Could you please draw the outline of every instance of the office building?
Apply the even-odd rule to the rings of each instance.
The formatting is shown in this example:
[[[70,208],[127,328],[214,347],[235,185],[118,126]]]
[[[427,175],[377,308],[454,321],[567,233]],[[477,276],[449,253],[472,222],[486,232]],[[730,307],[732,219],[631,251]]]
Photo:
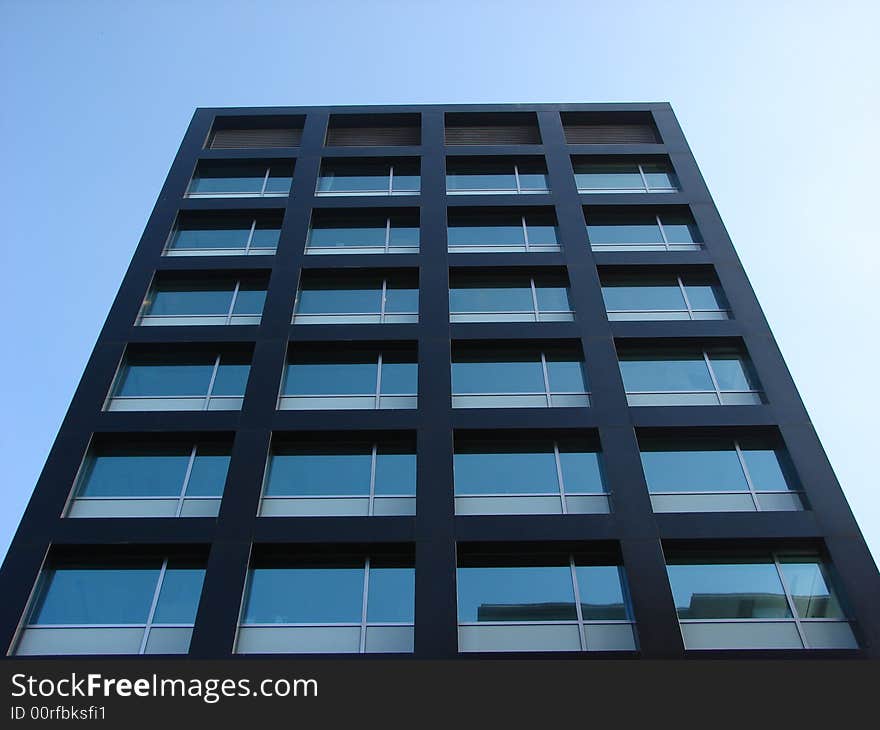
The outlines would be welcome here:
[[[2,641],[10,655],[181,654],[204,658],[264,654],[400,654],[420,658],[493,655],[639,658],[880,656],[880,578],[670,106],[659,103],[198,109],[187,131],[2,568]]]

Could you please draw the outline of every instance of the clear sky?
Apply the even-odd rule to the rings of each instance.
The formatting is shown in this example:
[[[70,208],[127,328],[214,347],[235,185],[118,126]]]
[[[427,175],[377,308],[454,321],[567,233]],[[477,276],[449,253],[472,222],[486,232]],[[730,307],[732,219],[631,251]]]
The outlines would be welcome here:
[[[1,245],[4,280],[0,292],[6,350],[0,361],[0,451],[4,471],[0,501],[0,555],[7,548],[191,115],[197,106],[518,102],[671,101],[875,558],[880,555],[880,485],[874,471],[880,392],[873,384],[880,355],[875,294],[880,272],[875,211],[880,166],[877,35],[880,2],[783,1],[471,0],[175,1],[0,0],[0,214],[7,230]]]

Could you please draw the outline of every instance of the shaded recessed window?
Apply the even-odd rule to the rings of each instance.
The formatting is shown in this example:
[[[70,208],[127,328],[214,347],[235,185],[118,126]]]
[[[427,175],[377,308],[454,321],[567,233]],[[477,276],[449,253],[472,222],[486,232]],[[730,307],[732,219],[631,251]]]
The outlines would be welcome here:
[[[563,274],[539,272],[535,274],[461,270],[453,271],[450,281],[450,322],[526,321],[569,321],[574,319],[567,277]]]
[[[293,324],[374,323],[409,323],[418,321],[418,280],[416,275],[401,271],[387,274],[366,272],[359,272],[353,275],[342,272],[304,272],[297,295]]]
[[[619,193],[624,192],[651,193],[679,191],[679,183],[668,161],[653,161],[632,159],[608,160],[598,160],[594,158],[576,158],[572,161],[578,191],[585,192]]]
[[[230,458],[230,447],[228,443],[208,440],[167,442],[140,438],[134,441],[117,443],[95,443],[83,462],[67,513],[68,517],[209,517],[218,515]]]
[[[264,162],[203,160],[199,162],[187,192],[187,197],[215,198],[232,197],[285,197],[289,194],[292,182],[294,165],[292,161],[268,161]]]
[[[784,449],[755,438],[724,438],[702,437],[660,438],[642,437],[640,441],[641,459],[653,507],[656,512],[751,511],[772,511],[799,510],[803,508],[798,482]]]
[[[43,571],[14,653],[18,655],[138,654],[187,654],[200,596],[204,573],[203,565],[194,561],[171,558],[119,558],[108,560],[51,564]]]
[[[447,192],[451,194],[462,193],[535,193],[548,191],[548,183],[546,166],[541,158],[528,158],[516,159],[499,157],[487,158],[465,158],[448,158],[446,164],[446,180]]]
[[[480,252],[559,251],[559,244],[555,217],[552,211],[536,210],[523,212],[463,209],[451,208],[448,214],[448,248],[450,252]]]
[[[417,401],[417,366],[415,349],[406,347],[389,347],[380,349],[361,349],[345,352],[326,350],[299,349],[295,347],[290,353],[279,401],[279,409],[358,409],[415,408]]]
[[[457,514],[529,514],[606,513],[611,510],[605,487],[597,441],[588,437],[562,436],[542,437],[539,433],[513,434],[506,438],[502,435],[488,437],[457,435],[455,443],[454,464],[455,509]]]
[[[602,292],[609,320],[615,321],[638,320],[716,320],[729,318],[729,309],[720,285],[712,278],[706,275],[694,274],[679,275],[658,273],[643,275],[625,274],[603,274],[602,279]]]
[[[241,325],[254,325],[260,323],[266,292],[267,280],[263,277],[251,277],[186,279],[164,276],[156,280],[145,298],[137,323],[142,326]]]
[[[857,648],[857,643],[845,613],[833,588],[828,567],[817,555],[805,552],[697,554],[672,552],[667,558],[667,569],[686,649],[789,649],[812,648]]]
[[[185,212],[180,215],[163,254],[170,256],[274,255],[279,240],[282,218],[280,214],[271,213],[245,214],[206,214]]]
[[[452,374],[453,408],[534,407],[566,407],[587,406],[590,402],[582,354],[576,346],[541,347],[524,343],[514,348],[508,344],[497,346],[478,343],[458,343],[453,346]]]
[[[642,212],[628,208],[616,211],[608,211],[588,209],[585,213],[588,237],[593,251],[677,251],[698,250],[702,244],[702,238],[691,216],[685,213],[669,212]]]
[[[367,556],[328,556],[256,559],[249,570],[236,646],[236,653],[362,653],[413,652],[414,596],[414,571],[411,558],[375,555]]]
[[[316,192],[320,195],[378,195],[415,194],[419,192],[420,186],[419,163],[417,159],[407,158],[372,159],[366,158],[344,159],[326,158],[322,164]]]
[[[459,559],[457,574],[458,621],[459,652],[543,651],[583,651],[636,650],[634,628],[622,568],[617,564],[599,563],[580,555],[472,556],[462,555]]]
[[[621,373],[629,405],[750,405],[763,403],[763,398],[757,378],[747,357],[736,349],[722,348],[697,349],[692,347],[662,348],[640,348],[618,347],[618,354]]]
[[[106,406],[106,410],[236,410],[241,408],[250,368],[250,354],[242,351],[231,351],[218,353],[207,351],[164,352],[160,351],[129,353],[124,359]]]
[[[387,253],[417,253],[419,249],[419,216],[417,210],[405,211],[320,210],[314,212],[306,247],[306,254]]]
[[[313,438],[275,437],[268,461],[260,510],[261,516],[342,516],[415,515],[416,473],[415,441],[409,438],[386,436],[374,439],[328,434],[319,441]]]

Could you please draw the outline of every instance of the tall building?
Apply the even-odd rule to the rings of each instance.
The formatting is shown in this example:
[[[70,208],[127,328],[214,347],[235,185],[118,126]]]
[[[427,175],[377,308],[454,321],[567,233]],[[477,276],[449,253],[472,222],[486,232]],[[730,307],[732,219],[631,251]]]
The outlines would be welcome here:
[[[184,654],[203,658],[268,653],[405,653],[422,659],[512,651],[522,656],[719,657],[880,657],[880,579],[671,108],[661,103],[199,109],[191,121],[2,569],[2,643],[10,654]]]

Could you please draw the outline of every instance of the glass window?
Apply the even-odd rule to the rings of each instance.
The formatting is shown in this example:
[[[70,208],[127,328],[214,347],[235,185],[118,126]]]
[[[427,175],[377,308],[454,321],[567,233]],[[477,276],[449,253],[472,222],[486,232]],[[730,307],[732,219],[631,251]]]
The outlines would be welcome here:
[[[406,193],[419,192],[419,161],[406,158],[396,158],[391,160],[359,159],[327,159],[323,161],[317,189],[317,193],[370,194],[388,194],[396,192]]]
[[[204,571],[190,561],[145,557],[116,558],[102,562],[59,563],[43,571],[14,653],[20,655],[120,654],[183,654],[187,652],[201,593]]]
[[[341,653],[413,652],[414,590],[414,570],[408,560],[383,556],[367,557],[327,556],[313,559],[290,560],[276,559],[266,564],[259,560],[250,570],[236,649],[237,653]]]
[[[579,190],[600,191],[610,191],[643,192],[676,190],[678,186],[676,179],[668,164],[663,162],[626,161],[596,162],[577,158],[573,161],[576,183]]]
[[[206,395],[217,357],[209,353],[200,357],[168,358],[171,362],[141,361],[136,357],[129,358],[124,368],[115,393],[116,396],[149,396]]]
[[[511,193],[539,191],[547,191],[547,180],[546,169],[541,160],[523,160],[519,161],[503,158],[480,159],[476,158],[447,158],[447,190],[452,193],[465,191],[484,192],[507,192]]]
[[[563,276],[542,273],[532,276],[525,274],[496,274],[474,273],[459,270],[452,273],[450,285],[450,310],[453,315],[452,321],[533,321],[545,319],[570,319],[571,309],[567,280]],[[541,317],[542,313],[555,316]]]
[[[498,350],[500,351],[482,353],[474,352],[462,353],[456,356],[452,365],[452,384],[454,393],[545,393],[545,387],[542,367],[539,355]]]
[[[546,355],[546,365],[548,373],[550,391],[556,393],[583,393],[587,391],[586,384],[586,378],[583,361],[578,359],[574,353],[548,351]]]
[[[480,280],[473,278],[454,282],[450,292],[450,306],[452,312],[531,312],[534,307],[531,290],[527,281],[511,279]]]
[[[483,246],[493,250],[505,247],[521,250],[535,247],[556,249],[559,245],[556,230],[556,222],[551,214],[541,212],[527,213],[482,211],[476,212],[469,210],[449,209],[447,237],[450,251],[460,247],[470,250],[480,250]]]
[[[707,365],[701,353],[669,353],[655,358],[629,356],[620,359],[620,367],[625,387],[628,392],[687,391],[710,391],[714,389]]]
[[[719,619],[786,618],[791,616],[779,574],[772,559],[756,559],[747,562],[707,563],[682,564],[672,563],[668,565],[668,572],[679,619]]]
[[[307,252],[322,253],[357,251],[368,253],[396,252],[411,252],[419,247],[419,223],[417,211],[387,213],[358,210],[334,211],[316,211],[309,233]]]
[[[396,323],[417,321],[418,307],[418,284],[415,278],[407,274],[396,274],[392,277],[384,277],[380,274],[351,276],[339,275],[320,275],[303,277],[297,297],[294,318],[294,323],[321,323],[325,324],[342,322],[369,323],[392,322]]]
[[[284,391],[284,395],[360,394],[375,393],[377,385],[377,361],[365,361],[363,362],[293,362],[288,365]]]
[[[188,195],[209,197],[242,195],[247,196],[272,195],[286,195],[290,189],[293,172],[293,163],[284,161],[268,163],[201,161],[189,186]]]
[[[739,456],[730,443],[727,448],[720,448],[722,444],[707,444],[700,450],[661,451],[642,450],[641,457],[650,492],[747,491],[748,486]]]
[[[667,569],[679,617],[686,649],[744,649],[857,648],[858,644],[841,605],[831,585],[828,568],[814,553],[779,553],[721,554],[674,554],[668,558]]]
[[[631,211],[619,212],[609,212],[595,211],[591,209],[586,212],[587,228],[588,235],[592,248],[600,250],[692,250],[699,247],[701,238],[693,221],[689,216],[663,212],[659,213]]]
[[[645,311],[686,310],[687,306],[681,289],[674,278],[665,281],[660,279],[653,280],[633,278],[629,283],[622,280],[618,280],[611,284],[603,285],[602,290],[606,308],[609,312],[616,311]]]
[[[269,463],[264,494],[268,496],[357,494],[368,495],[370,490],[371,466],[373,461],[372,444],[351,444],[323,448],[314,446],[288,447],[281,445],[274,448]]]
[[[459,639],[459,651],[557,651],[632,650],[636,648],[631,616],[623,585],[622,571],[617,565],[597,564],[572,556],[531,556],[527,561],[513,556],[478,556],[460,556],[457,572]]]
[[[139,324],[256,324],[260,319],[244,321],[234,315],[257,316],[261,315],[266,294],[264,281],[240,280],[179,280],[162,278],[153,286],[145,299]]]
[[[533,445],[475,444],[462,445],[456,448],[454,458],[455,494],[470,494],[559,493],[559,488],[554,450],[551,442],[540,446]]]

